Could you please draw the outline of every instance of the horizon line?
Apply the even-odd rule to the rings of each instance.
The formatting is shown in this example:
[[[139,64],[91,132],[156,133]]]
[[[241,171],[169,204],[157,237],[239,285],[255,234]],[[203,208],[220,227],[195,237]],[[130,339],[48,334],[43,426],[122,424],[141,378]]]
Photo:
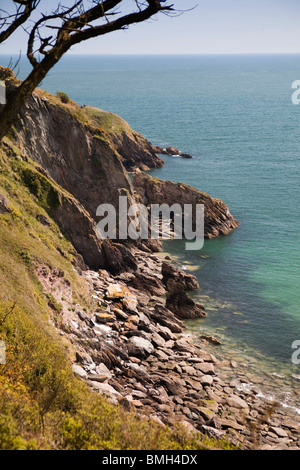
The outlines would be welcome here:
[[[288,55],[299,55],[300,51],[298,52],[212,52],[190,53],[173,53],[169,52],[163,53],[119,53],[115,52],[109,53],[78,53],[68,52],[61,58],[68,56],[205,56],[220,55],[224,56],[235,55]],[[1,53],[0,51],[0,56],[13,56],[17,55],[20,56],[20,53]],[[21,54],[21,57],[27,57],[25,52],[24,54]]]

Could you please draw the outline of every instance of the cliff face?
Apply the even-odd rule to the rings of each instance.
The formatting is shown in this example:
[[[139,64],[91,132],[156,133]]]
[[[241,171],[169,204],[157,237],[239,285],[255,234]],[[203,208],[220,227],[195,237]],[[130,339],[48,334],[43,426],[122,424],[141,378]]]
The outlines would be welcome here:
[[[105,263],[102,252],[102,248],[96,233],[96,223],[82,204],[73,196],[51,179],[45,170],[40,166],[25,162],[20,162],[18,166],[18,172],[22,183],[45,209],[48,213],[50,217],[56,221],[62,231],[76,249],[78,254],[81,255],[87,265],[94,269],[105,266]],[[44,220],[46,226],[48,222]]]
[[[160,165],[160,159],[156,156],[150,143],[139,134],[133,131],[127,123],[114,115],[90,108],[81,108],[72,102],[63,105],[59,99],[47,93],[38,90],[28,101],[15,128],[14,139],[17,146],[21,148],[24,155],[33,160],[52,183],[60,186],[60,197],[61,203],[52,214],[64,233],[70,240],[87,265],[95,269],[114,265],[111,255],[118,259],[117,265],[126,271],[126,264],[130,255],[125,247],[120,246],[108,253],[104,248],[96,233],[96,210],[100,204],[112,204],[118,212],[119,195],[126,195],[132,205],[135,201],[133,187],[123,164],[127,162],[129,167],[136,156],[140,157],[137,166],[145,159],[151,165]],[[126,160],[126,155],[130,156],[130,162]],[[125,151],[122,157],[118,151]],[[149,168],[143,163],[143,167]]]
[[[75,197],[85,208],[92,218],[96,218],[96,211],[98,206],[103,203],[110,203],[117,207],[120,187],[132,194],[132,189],[130,181],[118,155],[105,133],[89,124],[85,115],[80,113],[77,105],[61,106],[47,98],[35,94],[28,102],[21,115],[21,119],[17,126],[18,140],[27,155],[46,170],[50,177]]]
[[[22,111],[18,122],[14,130],[14,140],[25,156],[35,162],[49,180],[61,188],[60,204],[52,214],[64,233],[69,238],[88,266],[95,268],[111,268],[115,272],[136,271],[136,265],[131,260],[132,244],[107,243],[103,244],[96,236],[96,209],[101,204],[112,204],[116,209],[118,217],[119,195],[127,195],[130,204],[136,202],[136,197],[147,205],[155,203],[172,205],[175,201],[184,204],[204,203],[205,207],[205,236],[209,238],[228,233],[239,225],[223,202],[183,184],[177,184],[153,179],[142,172],[134,174],[132,183],[128,176],[127,169],[137,169],[162,166],[163,162],[155,153],[156,149],[142,136],[133,130],[126,122],[116,115],[91,107],[80,107],[72,101],[63,104],[59,98],[37,89]],[[150,251],[157,250],[157,242],[145,241],[142,248]],[[136,243],[141,249],[141,243]]]
[[[157,155],[158,151],[158,148],[153,146],[151,143],[140,134],[132,129],[129,124],[120,117],[114,114],[93,107],[85,106],[83,111],[88,117],[94,125],[104,129],[111,145],[118,154],[126,170],[131,171],[137,168],[144,170],[148,170],[151,168],[161,168],[164,164],[163,160]]]

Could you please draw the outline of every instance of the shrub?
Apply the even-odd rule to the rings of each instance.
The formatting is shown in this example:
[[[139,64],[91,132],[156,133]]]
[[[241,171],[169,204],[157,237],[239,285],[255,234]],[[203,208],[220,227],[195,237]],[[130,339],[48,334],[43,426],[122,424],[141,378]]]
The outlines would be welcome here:
[[[61,92],[57,92],[56,95],[60,99],[62,103],[67,104],[71,101],[70,100],[69,96],[65,93]]]

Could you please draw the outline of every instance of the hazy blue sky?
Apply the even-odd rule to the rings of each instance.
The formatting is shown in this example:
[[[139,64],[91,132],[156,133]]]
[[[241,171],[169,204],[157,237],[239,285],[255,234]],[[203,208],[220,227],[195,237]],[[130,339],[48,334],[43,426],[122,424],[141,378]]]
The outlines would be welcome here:
[[[189,11],[178,17],[173,18],[160,14],[155,19],[139,25],[134,25],[128,30],[113,33],[103,37],[80,44],[73,48],[72,53],[109,54],[139,54],[144,53],[151,54],[190,53],[194,54],[213,53],[271,53],[300,52],[300,0],[173,0],[173,4],[179,9],[187,9],[195,6],[194,11]],[[18,33],[0,47],[0,54],[26,52],[26,37],[22,33]],[[7,0],[0,0],[1,8],[11,1]],[[43,3],[50,11],[51,0]]]

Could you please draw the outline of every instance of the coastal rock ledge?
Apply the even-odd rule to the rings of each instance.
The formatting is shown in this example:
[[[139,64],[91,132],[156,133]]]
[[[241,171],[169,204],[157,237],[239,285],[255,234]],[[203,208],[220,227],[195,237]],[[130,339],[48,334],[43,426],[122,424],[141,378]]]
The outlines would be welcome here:
[[[141,171],[137,171],[133,173],[133,185],[136,192],[139,196],[142,203],[148,206],[152,204],[166,204],[171,206],[175,203],[179,203],[183,208],[185,204],[190,204],[194,207],[198,204],[204,204],[204,210],[205,220],[204,227],[204,237],[210,239],[222,235],[227,235],[233,230],[239,226],[239,223],[231,214],[227,205],[222,200],[214,198],[209,195],[194,188],[186,184],[160,180],[149,175]],[[195,230],[194,224],[192,229]]]

